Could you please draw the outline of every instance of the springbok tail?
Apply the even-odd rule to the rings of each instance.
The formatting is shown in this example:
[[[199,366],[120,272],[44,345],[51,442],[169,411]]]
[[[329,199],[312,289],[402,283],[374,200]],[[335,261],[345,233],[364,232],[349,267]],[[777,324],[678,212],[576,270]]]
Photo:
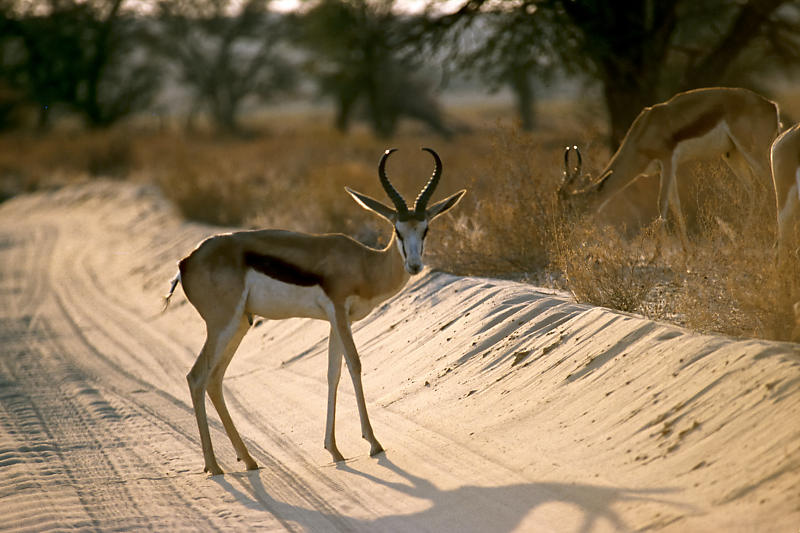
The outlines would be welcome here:
[[[178,284],[181,280],[181,275],[179,270],[171,280],[171,284],[169,292],[163,296],[163,304],[162,313],[166,311],[169,305],[170,300]]]

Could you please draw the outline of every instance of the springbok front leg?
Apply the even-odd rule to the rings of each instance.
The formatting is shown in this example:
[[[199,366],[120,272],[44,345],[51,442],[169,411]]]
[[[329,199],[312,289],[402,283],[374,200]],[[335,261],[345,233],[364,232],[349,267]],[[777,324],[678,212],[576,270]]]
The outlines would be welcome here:
[[[328,358],[328,403],[324,446],[331,454],[334,462],[344,461],[344,458],[338,449],[335,439],[335,417],[338,385],[340,380],[343,356],[343,348],[335,329],[331,327],[329,335]]]
[[[344,355],[353,384],[361,423],[362,437],[371,444],[370,455],[373,456],[383,451],[383,448],[374,435],[369,419],[363,389],[361,377],[361,362],[352,336],[348,314],[344,306],[335,304],[331,318],[332,327],[336,332],[343,349]]]

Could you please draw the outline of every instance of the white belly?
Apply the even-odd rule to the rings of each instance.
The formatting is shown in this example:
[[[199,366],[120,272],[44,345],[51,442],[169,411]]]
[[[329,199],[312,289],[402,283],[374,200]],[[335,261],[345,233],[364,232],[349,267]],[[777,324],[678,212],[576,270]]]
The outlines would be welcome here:
[[[721,156],[735,147],[731,141],[729,127],[725,121],[721,121],[719,124],[702,136],[687,139],[678,143],[673,152],[673,161],[676,165],[678,161],[684,160],[707,159]]]
[[[245,278],[246,288],[248,294],[245,308],[246,312],[269,319],[283,319],[297,317],[327,320],[328,316],[325,309],[332,310],[332,303],[320,286],[305,287],[281,282],[253,270],[248,270]]]

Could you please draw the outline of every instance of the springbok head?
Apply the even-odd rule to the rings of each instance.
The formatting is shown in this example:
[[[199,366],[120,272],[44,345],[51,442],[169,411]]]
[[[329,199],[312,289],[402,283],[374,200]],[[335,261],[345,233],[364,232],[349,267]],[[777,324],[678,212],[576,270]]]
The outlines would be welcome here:
[[[574,195],[578,193],[581,187],[577,182],[584,180],[581,178],[582,156],[577,146],[566,146],[564,153],[564,167],[562,181],[558,190],[558,196],[560,201],[570,201]],[[571,166],[570,159],[570,155],[573,151],[576,155],[576,162],[575,166]]]
[[[381,184],[395,207],[387,206],[375,199],[346,187],[347,192],[364,208],[373,212],[393,223],[398,248],[403,259],[405,270],[411,274],[418,274],[423,268],[422,257],[429,224],[435,218],[455,206],[467,190],[462,190],[428,207],[429,202],[438,184],[442,174],[442,163],[437,153],[429,148],[421,148],[433,155],[435,167],[432,175],[415,200],[413,208],[409,209],[404,199],[391,183],[386,173],[385,167],[388,157],[397,149],[389,149],[384,152],[378,166],[378,174]]]
[[[607,179],[614,173],[613,166],[609,165],[598,177],[592,179],[590,175],[582,173],[582,154],[576,145],[565,147],[563,178],[558,190],[558,198],[561,203],[569,207],[586,209],[596,204],[599,199],[593,194],[602,191]],[[574,152],[576,161],[574,167],[570,162],[572,152]]]

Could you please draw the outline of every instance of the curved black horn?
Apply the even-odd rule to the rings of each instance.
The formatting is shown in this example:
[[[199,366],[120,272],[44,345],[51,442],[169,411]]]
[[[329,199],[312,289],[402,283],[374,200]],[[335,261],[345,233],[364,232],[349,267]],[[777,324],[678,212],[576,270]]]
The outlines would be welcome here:
[[[572,147],[568,146],[565,148],[564,157],[564,183],[568,183],[574,180],[580,174],[582,165],[582,157],[577,146],[573,145]],[[577,164],[574,168],[570,169],[569,158],[570,153],[573,149],[577,156]]]
[[[378,169],[379,179],[385,191],[395,206],[395,207],[399,213],[408,213],[408,208],[403,198],[391,183],[386,174],[385,167],[386,162],[390,154],[397,150],[393,148],[385,150],[385,151],[380,160]]]
[[[423,148],[421,149],[428,152],[433,156],[435,163],[434,171],[431,177],[417,197],[415,201],[414,210],[416,212],[424,212],[433,193],[437,186],[442,173],[442,163],[440,158],[434,150],[429,148]]]

